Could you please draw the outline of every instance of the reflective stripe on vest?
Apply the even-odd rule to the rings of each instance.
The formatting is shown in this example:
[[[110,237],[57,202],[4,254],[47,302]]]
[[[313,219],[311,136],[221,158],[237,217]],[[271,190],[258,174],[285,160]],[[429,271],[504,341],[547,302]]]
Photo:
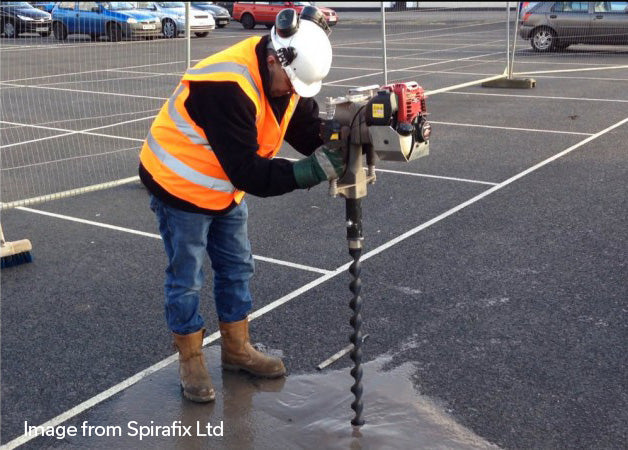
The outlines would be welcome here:
[[[195,170],[174,157],[163,148],[159,144],[155,139],[150,131],[147,137],[146,142],[148,147],[163,164],[179,176],[204,187],[222,192],[231,193],[235,192],[235,187],[228,181],[212,177],[201,173]]]
[[[247,67],[243,65],[232,62],[218,62],[220,63],[211,64],[207,66],[199,68],[192,68],[187,70],[187,73],[193,75],[199,75],[224,72],[242,75],[250,84],[255,90],[258,96],[261,97],[261,94],[254,80]]]
[[[185,88],[186,86],[180,85],[168,101],[168,112],[175,125],[179,130],[183,134],[189,138],[192,143],[202,145],[211,152],[211,148],[206,139],[199,135],[194,129],[181,115],[175,107],[175,102],[177,98]]]

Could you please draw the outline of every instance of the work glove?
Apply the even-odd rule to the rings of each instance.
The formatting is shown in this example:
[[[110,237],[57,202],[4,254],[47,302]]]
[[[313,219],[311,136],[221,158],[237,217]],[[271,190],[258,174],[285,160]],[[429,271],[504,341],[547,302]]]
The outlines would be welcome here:
[[[293,170],[296,181],[299,188],[309,188],[327,180],[335,179],[342,175],[345,169],[346,165],[344,145],[342,140],[334,140],[326,143],[317,148],[310,156],[298,161],[293,164]]]

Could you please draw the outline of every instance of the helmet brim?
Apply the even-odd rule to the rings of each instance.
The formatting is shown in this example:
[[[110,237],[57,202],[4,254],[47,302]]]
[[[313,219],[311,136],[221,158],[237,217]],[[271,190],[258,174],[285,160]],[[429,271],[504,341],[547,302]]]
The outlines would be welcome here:
[[[310,84],[307,84],[301,81],[297,77],[291,80],[292,86],[297,94],[302,97],[313,97],[319,93],[321,89],[322,85],[322,81],[318,81]]]

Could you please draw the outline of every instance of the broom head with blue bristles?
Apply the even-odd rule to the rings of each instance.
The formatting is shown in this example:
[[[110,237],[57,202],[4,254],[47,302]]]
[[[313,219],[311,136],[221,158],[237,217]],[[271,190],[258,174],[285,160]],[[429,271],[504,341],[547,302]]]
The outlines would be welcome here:
[[[29,240],[25,239],[23,240],[8,242],[2,242],[0,248],[1,264],[0,266],[2,269],[26,263],[30,263],[32,260],[31,249],[32,251],[32,246]]]

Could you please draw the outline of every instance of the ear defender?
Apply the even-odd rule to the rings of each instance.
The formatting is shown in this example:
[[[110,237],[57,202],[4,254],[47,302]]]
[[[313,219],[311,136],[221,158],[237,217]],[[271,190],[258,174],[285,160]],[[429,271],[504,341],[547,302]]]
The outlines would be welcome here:
[[[299,25],[299,16],[296,10],[292,9],[284,9],[277,15],[275,23],[275,29],[278,36],[285,38],[292,36],[297,32]]]
[[[308,20],[316,24],[325,31],[328,36],[331,34],[330,28],[321,10],[314,6],[306,6],[302,11],[300,16],[300,20]]]

